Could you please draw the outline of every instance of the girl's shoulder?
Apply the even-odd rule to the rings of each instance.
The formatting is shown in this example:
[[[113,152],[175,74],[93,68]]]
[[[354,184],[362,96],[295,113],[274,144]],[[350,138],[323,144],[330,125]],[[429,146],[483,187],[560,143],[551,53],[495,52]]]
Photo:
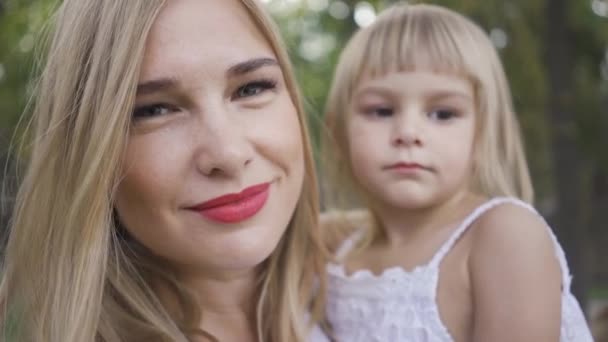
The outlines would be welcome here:
[[[475,310],[483,317],[500,322],[504,331],[524,331],[528,335],[535,330],[539,333],[553,330],[556,316],[561,315],[561,341],[593,341],[580,305],[570,291],[571,277],[564,252],[552,230],[541,215],[530,205],[519,200],[511,198],[498,198],[489,201],[474,211],[471,226],[473,242],[469,256],[469,262],[476,300]],[[526,317],[539,317],[531,321]]]
[[[560,299],[566,286],[568,271],[560,254],[561,250],[550,229],[540,214],[528,204],[515,199],[506,198],[489,201],[470,227],[471,241],[468,263],[474,298],[474,311],[482,317],[481,322],[501,322],[501,326],[497,327],[490,324],[479,324],[478,333],[490,340],[499,335],[510,336],[516,341],[523,331],[530,336],[544,336],[553,340],[560,337],[554,334],[559,329],[560,315]]]
[[[494,261],[498,263],[502,257],[511,261],[526,257],[532,257],[542,254],[554,256],[556,240],[550,228],[542,216],[529,204],[513,198],[498,198],[488,201],[477,209],[478,213],[472,215],[471,229],[472,246],[471,257],[484,258],[491,255]]]
[[[541,215],[530,205],[516,198],[503,197],[495,198],[479,198],[473,205],[468,214],[460,223],[441,247],[433,259],[433,264],[439,264],[444,258],[463,237],[467,239],[466,247],[467,263],[472,270],[478,269],[481,267],[474,267],[489,261],[496,265],[503,264],[542,254],[552,257],[550,261],[554,261],[553,255],[557,252],[561,264],[561,250],[551,230]]]
[[[351,210],[332,210],[321,213],[320,218],[320,223],[324,241],[330,252],[335,253],[342,246],[344,242],[358,232],[368,230],[373,226],[373,216],[367,209],[353,209]]]
[[[472,214],[473,221],[471,224],[475,234],[483,238],[507,238],[511,236],[516,237],[520,236],[525,233],[525,235],[534,234],[536,238],[545,239],[551,237],[547,233],[548,226],[543,217],[538,213],[534,207],[520,200],[512,198],[496,198],[488,201],[477,208]]]

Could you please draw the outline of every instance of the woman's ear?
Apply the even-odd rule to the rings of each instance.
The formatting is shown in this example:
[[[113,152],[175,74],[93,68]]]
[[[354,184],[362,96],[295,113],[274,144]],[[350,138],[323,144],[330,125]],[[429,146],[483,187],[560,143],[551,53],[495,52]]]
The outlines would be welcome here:
[[[132,236],[131,236],[126,228],[122,225],[120,221],[119,216],[115,208],[113,209],[112,210],[112,218],[113,224],[116,230],[116,235],[120,240],[129,241],[133,240]]]

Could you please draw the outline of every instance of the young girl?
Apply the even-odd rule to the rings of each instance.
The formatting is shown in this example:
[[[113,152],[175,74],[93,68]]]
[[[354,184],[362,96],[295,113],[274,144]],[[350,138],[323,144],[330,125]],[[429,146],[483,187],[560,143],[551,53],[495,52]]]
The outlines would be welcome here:
[[[570,276],[563,252],[544,220],[528,203],[532,201],[532,190],[516,118],[513,112],[506,78],[491,42],[480,28],[464,17],[446,9],[428,5],[399,5],[384,12],[374,24],[359,31],[349,42],[340,59],[327,107],[328,142],[334,147],[329,152],[333,160],[334,185],[345,190],[348,179],[358,192],[371,213],[370,217],[335,223],[350,224],[353,232],[336,249],[336,264],[328,264],[329,281],[328,318],[336,341],[520,341],[592,341],[579,304],[570,292]]]

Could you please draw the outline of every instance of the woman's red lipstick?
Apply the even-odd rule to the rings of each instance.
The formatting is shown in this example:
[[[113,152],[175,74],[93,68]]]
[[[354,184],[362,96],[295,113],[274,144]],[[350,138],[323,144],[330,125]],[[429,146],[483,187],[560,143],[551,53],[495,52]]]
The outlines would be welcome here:
[[[269,196],[270,183],[263,183],[249,187],[238,193],[233,193],[224,195],[194,206],[188,209],[196,211],[208,219],[225,223],[235,223],[246,220],[259,212],[264,206]]]

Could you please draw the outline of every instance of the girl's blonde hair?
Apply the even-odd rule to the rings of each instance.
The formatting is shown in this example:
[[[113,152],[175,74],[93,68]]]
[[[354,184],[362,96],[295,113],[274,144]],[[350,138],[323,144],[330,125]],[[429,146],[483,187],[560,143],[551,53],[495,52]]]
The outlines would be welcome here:
[[[473,161],[472,190],[489,197],[500,196],[514,196],[528,202],[533,201],[533,192],[517,118],[513,110],[511,96],[504,70],[494,47],[482,29],[465,17],[450,10],[438,6],[421,4],[416,5],[398,4],[385,10],[373,24],[358,31],[347,44],[340,57],[326,105],[325,116],[327,131],[323,138],[323,153],[329,179],[326,187],[337,187],[334,191],[325,191],[330,194],[344,193],[344,189],[354,188],[355,196],[358,189],[350,167],[349,146],[346,129],[353,93],[362,77],[376,77],[392,72],[422,69],[461,76],[469,80],[474,87],[476,100],[477,122]],[[330,199],[333,205],[343,206],[339,198]]]
[[[2,340],[65,342],[100,341],[188,341],[194,333],[212,336],[197,330],[201,314],[191,293],[180,284],[164,261],[155,259],[119,227],[113,213],[114,194],[120,179],[121,159],[128,141],[130,121],[145,43],[151,27],[164,2],[160,0],[65,0],[57,10],[45,65],[39,80],[33,108],[33,137],[28,155],[29,163],[17,196],[0,289]],[[313,160],[300,96],[285,49],[272,20],[255,0],[240,0],[270,44],[282,69],[289,92],[297,109],[305,153],[305,179],[297,207],[286,231],[272,255],[261,266],[256,322],[260,341],[303,341],[311,324],[321,318],[325,283],[322,270],[325,253],[320,242],[317,220],[318,204]],[[170,315],[152,288],[150,279],[160,279],[173,290],[180,308],[179,313]],[[304,317],[306,310],[313,314],[308,323]]]

